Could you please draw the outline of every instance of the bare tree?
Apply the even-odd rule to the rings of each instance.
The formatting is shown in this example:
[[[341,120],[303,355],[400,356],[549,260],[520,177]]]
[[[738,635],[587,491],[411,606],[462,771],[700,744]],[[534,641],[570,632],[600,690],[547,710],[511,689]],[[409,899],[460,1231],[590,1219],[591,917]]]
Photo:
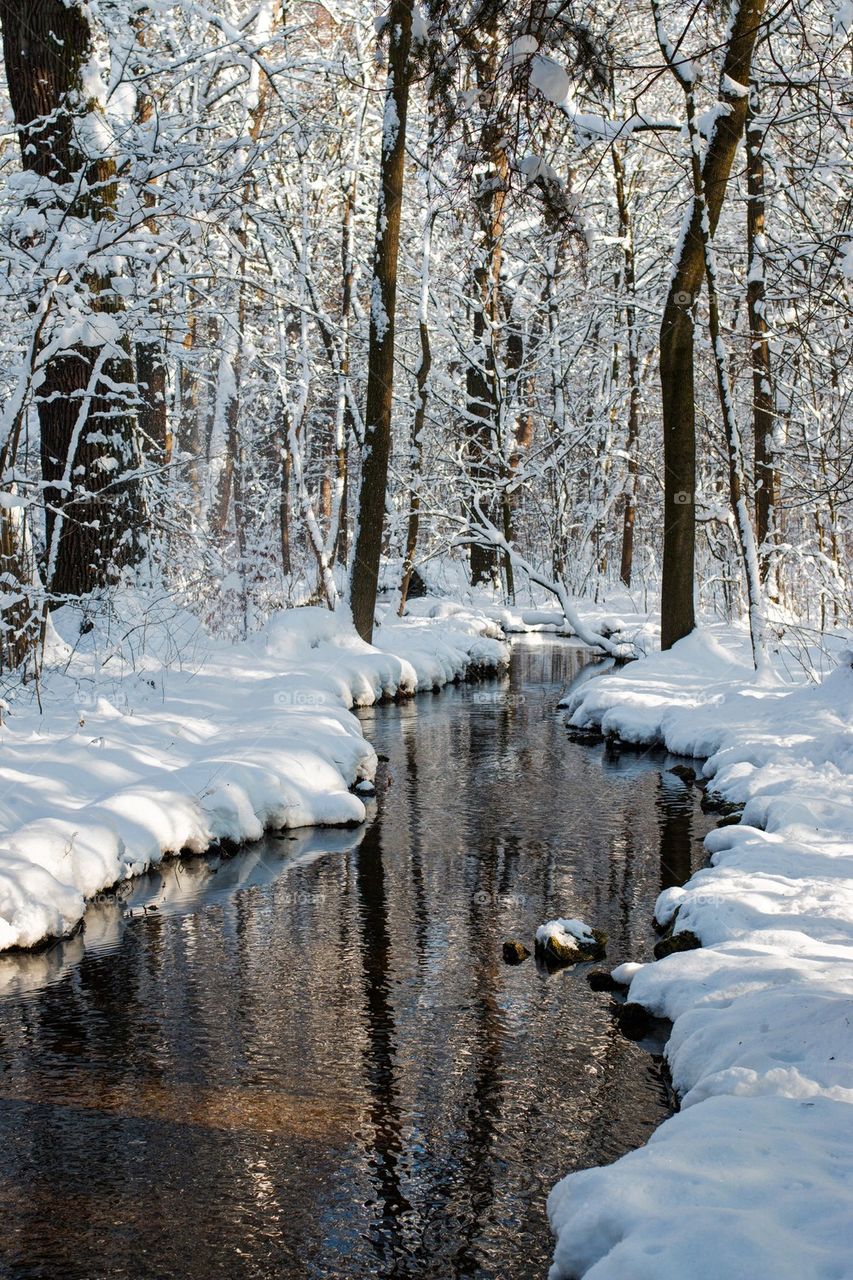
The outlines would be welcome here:
[[[660,331],[660,363],[664,448],[664,533],[661,614],[661,644],[667,649],[694,629],[696,453],[696,397],[694,375],[695,312],[706,268],[702,217],[707,217],[707,232],[712,238],[720,216],[733,161],[744,130],[753,53],[767,0],[735,0],[731,12],[719,89],[719,106],[701,165],[702,199],[695,192],[689,219],[676,253]],[[663,28],[658,0],[652,0],[659,42],[669,67],[681,85],[690,104],[695,101],[696,75],[693,65],[676,50]]]
[[[387,482],[391,439],[397,270],[404,177],[406,126],[411,75],[412,5],[408,0],[392,0],[387,19],[389,50],[380,168],[381,186],[378,202],[371,291],[370,329],[364,439],[358,513],[351,572],[350,593],[353,620],[358,633],[369,642],[372,638],[385,514]]]

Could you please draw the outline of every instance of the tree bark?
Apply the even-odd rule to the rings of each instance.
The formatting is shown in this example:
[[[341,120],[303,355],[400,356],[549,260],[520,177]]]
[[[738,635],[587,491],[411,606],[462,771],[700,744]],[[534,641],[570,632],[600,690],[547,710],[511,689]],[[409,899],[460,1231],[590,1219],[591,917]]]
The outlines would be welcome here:
[[[486,503],[490,519],[505,520],[503,505],[487,498],[486,490],[494,483],[494,474],[501,464],[498,424],[499,416],[499,397],[495,343],[500,324],[500,282],[508,169],[504,138],[505,123],[500,112],[493,108],[497,70],[497,12],[493,13],[474,49],[476,83],[484,118],[476,149],[482,172],[477,174],[474,207],[479,237],[479,254],[471,280],[473,345],[466,376],[467,430],[471,475],[475,490]],[[470,544],[470,575],[472,585],[498,582],[498,554],[493,546]]]
[[[641,392],[635,296],[636,290],[636,272],[631,219],[625,183],[624,166],[618,144],[612,150],[620,234],[623,246],[623,277],[627,334],[627,356],[629,392],[626,449],[628,460],[622,519],[622,539],[620,563],[620,580],[627,587],[631,586],[633,566],[638,464],[639,421]]]
[[[42,357],[44,376],[38,391],[46,542],[52,573],[45,585],[54,596],[80,596],[111,580],[116,569],[139,555],[134,529],[139,513],[140,484],[126,476],[135,459],[135,419],[128,406],[133,376],[129,352],[103,359],[103,348],[77,344]],[[5,69],[25,169],[37,173],[51,194],[49,204],[58,220],[71,217],[96,226],[115,217],[117,196],[115,163],[107,154],[88,155],[80,140],[96,131],[80,127],[101,110],[87,92],[83,74],[93,49],[87,7],[72,0],[0,0]],[[77,293],[97,326],[97,319],[121,312],[121,300],[112,289],[109,277],[83,269]],[[50,346],[54,331],[47,327],[41,351]],[[126,385],[125,395],[114,390],[116,383]]]
[[[700,171],[704,201],[694,198],[690,218],[675,260],[660,331],[660,373],[662,396],[664,448],[664,533],[661,612],[661,643],[665,650],[694,629],[696,442],[694,372],[694,313],[706,269],[701,218],[706,211],[709,235],[714,236],[735,154],[744,129],[751,61],[767,0],[736,0],[732,12],[719,93],[722,110],[717,116]],[[664,53],[687,95],[693,95],[695,86],[680,63],[671,61],[668,40],[663,42]],[[655,15],[659,22],[659,6],[654,3]]]
[[[753,414],[756,536],[758,544],[759,567],[762,583],[767,581],[771,563],[770,544],[779,495],[779,474],[775,466],[773,443],[775,411],[767,314],[764,255],[765,213],[765,190],[763,153],[764,133],[755,118],[756,101],[754,88],[751,93],[746,136],[747,158],[747,255],[748,261],[747,296],[753,389]]]
[[[369,643],[372,639],[385,514],[388,467],[390,458],[398,252],[404,178],[406,121],[411,73],[410,62],[412,14],[411,0],[392,0],[388,15],[389,60],[381,157],[380,182],[373,264],[364,441],[357,530],[353,552],[350,593],[353,620],[358,633]]]

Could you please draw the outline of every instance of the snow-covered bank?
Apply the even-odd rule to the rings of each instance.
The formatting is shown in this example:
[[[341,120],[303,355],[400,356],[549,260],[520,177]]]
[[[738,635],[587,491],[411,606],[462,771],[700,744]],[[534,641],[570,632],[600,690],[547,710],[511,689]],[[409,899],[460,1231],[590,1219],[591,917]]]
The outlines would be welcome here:
[[[468,603],[464,606],[451,603],[449,598],[430,596],[407,601],[407,616],[435,616],[455,609],[467,607],[490,618],[507,634],[549,634],[578,639],[578,633],[551,595],[538,588],[529,587],[523,594],[529,597],[526,603],[521,600],[511,605],[506,604],[493,588],[482,586],[473,588],[457,581],[452,584],[451,599],[465,599]],[[605,601],[596,603],[591,600],[568,596],[567,602],[581,624],[591,632],[629,644],[638,653],[647,653],[659,645],[660,629],[656,616],[641,608],[626,590],[620,590],[609,595]]]
[[[632,742],[660,742],[673,751],[707,758],[702,770],[716,793],[745,807],[740,825],[718,828],[706,841],[713,865],[659,898],[659,922],[696,933],[704,946],[637,968],[628,997],[674,1023],[666,1054],[683,1110],[661,1126],[648,1145],[608,1167],[571,1174],[552,1190],[548,1209],[557,1240],[552,1276],[609,1280],[730,1280],[741,1275],[756,1280],[848,1280],[853,1274],[853,1018],[853,658],[839,651],[839,666],[817,686],[754,682],[744,632],[722,627],[695,634],[668,652],[583,684],[569,704],[573,724],[601,726]]]
[[[382,625],[373,648],[325,609],[309,608],[280,613],[259,635],[239,645],[215,644],[190,633],[183,618],[159,648],[184,650],[184,665],[153,660],[150,645],[129,670],[126,644],[107,646],[99,629],[81,638],[74,618],[75,649],[57,638],[41,696],[44,711],[18,701],[0,731],[0,948],[33,946],[47,937],[65,934],[82,918],[86,898],[149,867],[168,852],[201,851],[215,841],[257,840],[266,828],[355,823],[364,819],[363,802],[348,789],[360,779],[373,777],[377,757],[348,708],[440,686],[475,669],[492,670],[506,662],[507,651],[493,622],[465,609],[441,619],[414,619]]]

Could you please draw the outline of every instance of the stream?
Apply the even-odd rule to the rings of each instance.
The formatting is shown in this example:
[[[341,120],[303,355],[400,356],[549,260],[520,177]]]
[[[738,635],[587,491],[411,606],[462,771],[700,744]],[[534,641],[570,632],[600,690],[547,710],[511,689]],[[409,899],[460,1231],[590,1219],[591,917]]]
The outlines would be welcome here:
[[[714,821],[700,811],[697,792],[666,771],[667,756],[572,742],[556,703],[591,655],[567,641],[532,636],[514,641],[509,676],[358,712],[365,734],[384,757],[364,828],[314,830],[267,838],[236,853],[172,861],[89,907],[84,932],[36,954],[0,955],[0,1276],[5,1280],[212,1280],[311,1280],[403,1277],[422,1280],[545,1280],[554,1247],[545,1212],[546,1193],[565,1172],[611,1161],[643,1143],[672,1108],[658,1056],[619,1033],[609,995],[589,989],[586,964],[547,975],[532,960],[511,968],[500,957],[504,939],[531,941],[537,925],[556,916],[577,916],[609,934],[607,965],[651,956],[653,906],[660,889],[683,881],[703,859],[702,838]]]

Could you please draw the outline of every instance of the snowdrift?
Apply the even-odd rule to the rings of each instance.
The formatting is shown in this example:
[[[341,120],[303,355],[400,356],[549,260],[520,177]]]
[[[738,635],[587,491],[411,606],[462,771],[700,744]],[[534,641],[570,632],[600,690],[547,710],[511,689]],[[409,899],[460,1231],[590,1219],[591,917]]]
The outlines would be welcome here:
[[[412,619],[379,628],[376,646],[367,646],[339,616],[314,607],[276,615],[261,634],[239,645],[204,643],[183,618],[175,621],[173,635],[157,637],[133,668],[111,678],[109,659],[117,656],[98,637],[74,650],[55,639],[52,669],[42,692],[44,715],[19,704],[0,729],[0,949],[32,946],[70,931],[81,920],[87,897],[143,871],[169,853],[202,851],[215,842],[257,840],[266,829],[361,822],[366,809],[349,787],[374,775],[376,757],[349,708],[434,687],[465,676],[470,669],[493,670],[507,661],[499,630],[484,616],[462,610],[445,619]],[[185,652],[183,669],[152,659],[152,651],[174,654],[175,643]]]

